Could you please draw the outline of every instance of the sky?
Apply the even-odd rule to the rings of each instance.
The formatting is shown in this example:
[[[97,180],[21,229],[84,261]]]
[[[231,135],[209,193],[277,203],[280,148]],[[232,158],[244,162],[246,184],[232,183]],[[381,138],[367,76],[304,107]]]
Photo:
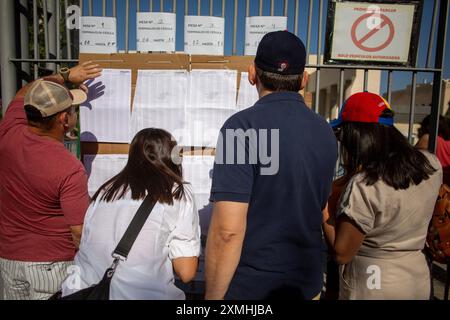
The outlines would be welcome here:
[[[428,44],[430,34],[434,0],[425,0],[424,5],[420,31],[418,67],[425,67]],[[294,30],[295,17],[295,0],[288,0],[288,30],[297,34],[306,44],[307,34],[307,23],[309,11],[309,0],[299,0],[299,25],[298,30]],[[184,51],[184,36],[183,32],[185,7],[185,0],[163,0],[163,12],[173,12],[173,1],[177,1],[177,20],[176,51]],[[225,13],[225,55],[233,55],[233,35],[234,1],[225,0],[226,4]],[[236,55],[243,55],[244,49],[245,21],[245,12],[246,0],[238,0],[238,22],[236,36]],[[116,0],[118,17],[118,42],[119,50],[125,50],[125,14],[126,0]],[[130,4],[129,33],[129,50],[136,50],[136,24],[137,0],[129,0]],[[319,0],[314,0],[312,22],[310,50],[310,54],[317,54],[317,48]],[[410,72],[393,72],[392,90],[401,90],[411,83],[412,76]],[[149,11],[151,1],[153,1],[153,11],[157,12],[161,11],[160,0],[140,0],[140,11]],[[325,47],[326,20],[328,1],[323,0],[322,54]],[[444,78],[450,78],[450,48],[447,48],[444,61]],[[274,0],[274,15],[284,15],[284,0]],[[222,16],[222,0],[213,0],[213,16]],[[259,0],[250,0],[250,16],[259,16]],[[433,73],[418,73],[417,79],[419,83],[432,82]],[[93,15],[102,16],[102,0],[93,0]],[[188,0],[189,15],[197,15],[198,0]],[[201,0],[201,15],[210,15],[210,0]],[[263,0],[263,15],[270,15],[271,0]],[[381,93],[386,92],[387,72],[382,72]],[[112,16],[112,0],[106,0],[107,6],[107,16]],[[88,0],[83,0],[83,15],[89,15]],[[450,21],[449,21],[446,44],[450,44]],[[431,60],[434,66],[434,49]]]

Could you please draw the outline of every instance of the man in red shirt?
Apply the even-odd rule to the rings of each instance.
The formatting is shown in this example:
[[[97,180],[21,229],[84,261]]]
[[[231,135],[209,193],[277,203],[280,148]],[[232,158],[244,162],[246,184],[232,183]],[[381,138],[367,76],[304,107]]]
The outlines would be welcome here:
[[[60,74],[38,80],[21,89],[11,103],[0,125],[0,272],[4,285],[4,299],[46,299],[59,290],[61,283],[67,275],[67,269],[72,263],[80,239],[85,214],[89,201],[87,189],[87,175],[80,161],[64,148],[64,135],[74,129],[77,122],[76,106],[84,102],[87,97],[83,90],[68,90],[64,85],[65,80],[87,91],[84,85],[79,86],[86,80],[99,77],[101,70],[90,62],[71,69],[65,76]]]

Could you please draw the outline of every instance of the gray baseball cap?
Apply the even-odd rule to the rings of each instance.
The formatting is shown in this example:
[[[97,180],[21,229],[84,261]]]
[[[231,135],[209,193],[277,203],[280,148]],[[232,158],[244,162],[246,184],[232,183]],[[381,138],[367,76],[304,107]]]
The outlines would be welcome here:
[[[41,114],[43,118],[54,115],[67,109],[73,105],[79,105],[87,100],[87,96],[85,92],[79,89],[71,90],[56,82],[43,79],[41,79],[34,82],[33,84],[27,92],[24,101],[24,106],[29,105],[35,107]]]

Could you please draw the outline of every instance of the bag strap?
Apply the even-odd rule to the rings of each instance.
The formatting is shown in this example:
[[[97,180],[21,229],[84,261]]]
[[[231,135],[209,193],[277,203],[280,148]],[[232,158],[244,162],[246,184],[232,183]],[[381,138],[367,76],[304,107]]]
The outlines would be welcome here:
[[[113,253],[113,257],[117,260],[118,256],[122,257],[126,260],[131,249],[145,223],[153,209],[156,203],[148,194],[137,211],[134,217],[129,226]]]

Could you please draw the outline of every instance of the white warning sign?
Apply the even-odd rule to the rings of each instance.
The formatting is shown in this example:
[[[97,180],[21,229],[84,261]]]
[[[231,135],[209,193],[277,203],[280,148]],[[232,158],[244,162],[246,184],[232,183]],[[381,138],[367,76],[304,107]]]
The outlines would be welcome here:
[[[355,2],[337,2],[336,7],[330,58],[333,60],[356,60],[404,63],[408,63],[413,27],[415,6],[412,4],[375,4]]]

